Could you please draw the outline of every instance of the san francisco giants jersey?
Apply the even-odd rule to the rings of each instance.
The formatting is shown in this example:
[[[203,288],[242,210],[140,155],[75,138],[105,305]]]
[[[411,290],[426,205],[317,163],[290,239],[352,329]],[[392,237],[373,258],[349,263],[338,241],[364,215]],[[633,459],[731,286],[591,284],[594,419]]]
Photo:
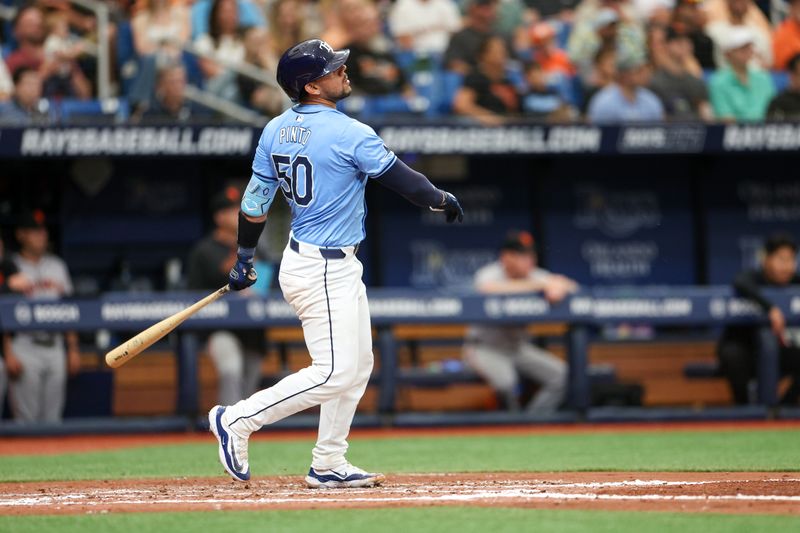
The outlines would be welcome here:
[[[394,164],[396,157],[384,144],[373,129],[328,106],[298,104],[271,120],[264,129],[257,147],[252,167],[253,174],[242,201],[242,212],[249,216],[258,218],[266,213],[279,186],[292,210],[291,229],[296,240],[323,247],[343,247],[357,244],[364,239],[366,210],[364,194],[367,179],[379,177]]]

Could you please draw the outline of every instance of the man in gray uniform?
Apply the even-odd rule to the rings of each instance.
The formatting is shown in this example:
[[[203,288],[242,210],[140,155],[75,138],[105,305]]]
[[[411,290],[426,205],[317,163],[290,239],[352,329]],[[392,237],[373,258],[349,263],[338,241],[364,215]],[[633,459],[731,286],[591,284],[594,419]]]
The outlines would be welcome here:
[[[474,325],[468,332],[464,353],[465,362],[486,379],[505,402],[510,410],[520,410],[517,392],[520,374],[539,384],[539,390],[527,407],[530,412],[545,413],[556,411],[563,399],[567,383],[567,368],[565,363],[553,354],[533,344],[524,324],[505,326]],[[577,289],[577,283],[563,276],[551,273],[538,267],[533,238],[530,233],[522,231],[511,231],[501,246],[499,260],[480,268],[475,275],[475,287],[477,291],[486,294],[505,294],[541,292],[551,302],[557,302]]]
[[[72,375],[78,371],[80,364],[77,334],[71,331],[65,335],[48,332],[22,332],[15,335],[5,356],[8,376],[10,380],[10,402],[15,420],[26,423],[37,422],[56,422],[61,420],[65,399],[67,372]],[[21,251],[13,257],[16,266],[30,281],[32,288],[25,294],[32,299],[54,299],[70,295],[72,291],[72,283],[65,263],[55,255],[48,253],[48,235],[42,211],[35,211],[25,215],[17,229],[16,235]]]

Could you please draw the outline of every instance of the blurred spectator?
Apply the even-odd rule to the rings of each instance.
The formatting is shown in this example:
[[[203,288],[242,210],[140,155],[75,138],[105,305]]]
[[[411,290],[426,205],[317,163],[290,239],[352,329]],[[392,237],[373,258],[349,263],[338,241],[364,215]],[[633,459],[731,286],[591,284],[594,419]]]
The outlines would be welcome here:
[[[621,57],[618,53],[616,65],[616,75],[615,82],[597,92],[590,100],[587,117],[590,123],[599,124],[635,122],[652,122],[662,120],[664,116],[663,106],[658,97],[647,88],[649,73],[647,64],[643,57]]]
[[[770,102],[767,112],[767,118],[771,120],[800,120],[800,52],[790,59],[788,63],[789,77],[789,84],[787,88]]]
[[[381,23],[376,6],[366,4],[358,8],[357,23],[353,28],[352,40],[349,44],[350,54],[347,64],[347,73],[355,91],[369,95],[382,95],[404,93],[409,96],[413,95],[413,90],[410,86],[392,54],[387,49],[386,43],[382,43]]]
[[[587,80],[584,81],[582,98],[583,106],[581,110],[584,115],[587,112],[589,103],[594,95],[602,89],[614,83],[616,76],[616,50],[612,47],[604,47],[599,50],[595,56],[592,67]]]
[[[36,7],[25,7],[19,11],[14,22],[14,34],[19,47],[7,57],[6,62],[8,69],[12,75],[20,68],[37,69],[43,80],[42,94],[47,97],[67,97],[88,98],[91,94],[91,86],[75,61],[56,56],[50,58],[46,57],[44,45],[47,35],[45,29],[43,11]]]
[[[446,69],[466,75],[477,66],[479,51],[482,45],[492,33],[492,27],[496,18],[497,10],[497,0],[470,0],[464,26],[461,30],[453,34],[445,52],[443,63]]]
[[[789,11],[787,17],[775,30],[773,36],[774,68],[777,70],[785,70],[789,61],[796,54],[800,53],[800,0],[789,0]]]
[[[237,0],[214,0],[210,13],[209,33],[202,35],[196,39],[195,44],[197,51],[209,57],[205,57],[200,60],[200,66],[206,81],[205,88],[219,97],[230,100],[238,99],[236,80],[236,75],[230,70],[225,68],[225,64],[239,64],[244,61],[245,53],[243,37],[244,28],[240,24],[237,4]]]
[[[45,64],[50,74],[45,81],[43,93],[50,98],[63,97],[75,97],[86,99],[91,97],[91,85],[79,67],[77,61],[83,53],[83,46],[81,42],[70,35],[68,20],[66,13],[58,11],[46,16],[48,35],[44,43],[44,52]]]
[[[527,30],[527,23],[530,18],[526,4],[521,0],[497,0],[497,12],[493,26],[492,31],[504,38],[511,51],[516,48],[512,44],[524,39],[524,34]]]
[[[4,61],[0,58],[0,103],[6,101],[10,99],[13,92],[13,81],[7,69]]]
[[[753,57],[753,38],[749,29],[744,27],[731,30],[723,44],[728,65],[714,73],[709,82],[711,100],[716,118],[726,121],[751,121],[764,119],[767,107],[775,92],[770,74],[762,69],[750,64]]]
[[[250,108],[271,116],[277,115],[282,111],[284,104],[284,95],[279,88],[266,85],[250,77],[239,74],[237,78],[238,93],[243,104]],[[253,66],[270,71],[274,68],[275,63],[269,47],[267,34],[264,29],[254,27],[247,30],[244,37],[245,55],[245,62]]]
[[[543,72],[548,75],[553,75],[557,74],[568,77],[576,75],[576,70],[566,52],[558,47],[555,41],[556,35],[555,29],[552,25],[545,22],[539,22],[532,26],[529,33],[530,40],[532,47],[531,56],[532,60],[538,64]]]
[[[228,284],[228,273],[236,261],[238,217],[240,209],[241,191],[234,187],[228,187],[213,198],[211,205],[214,223],[214,228],[211,234],[195,245],[190,254],[188,262],[188,288],[194,290],[211,291]],[[260,383],[262,358],[266,348],[263,330],[246,329],[234,331],[222,330],[212,332],[208,338],[208,352],[218,374],[218,402],[222,405],[231,405],[257,391]]]
[[[772,30],[764,15],[752,0],[708,0],[706,7],[709,19],[706,31],[715,43],[716,63],[721,66],[725,61],[724,44],[731,32],[743,28],[749,29],[752,36],[755,54],[754,56],[760,66],[766,69],[772,65],[772,47],[771,34]]]
[[[270,5],[269,16],[269,31],[267,36],[269,49],[274,65],[277,65],[277,61],[284,52],[296,44],[319,35],[322,31],[321,16],[317,8],[317,4],[309,1],[297,0],[276,0]]]
[[[645,36],[642,25],[634,18],[632,8],[628,2],[621,0],[584,0],[576,11],[574,27],[568,41],[567,52],[584,80],[591,71],[594,57],[601,48],[610,47],[614,48],[624,57],[642,56],[646,51]]]
[[[398,0],[391,8],[388,19],[389,27],[398,47],[402,50],[410,50],[418,54],[441,54],[445,52],[452,34],[459,30],[461,26],[461,17],[456,3],[452,0]]]
[[[32,285],[30,281],[24,273],[20,273],[15,263],[5,254],[2,236],[0,236],[0,296],[16,293],[24,294],[32,289]],[[2,416],[8,383],[4,360],[6,352],[10,351],[10,346],[11,338],[10,334],[3,334],[0,344],[0,416]]]
[[[207,34],[211,32],[210,24],[212,7],[215,0],[195,0],[192,5],[191,10],[191,40],[194,41],[202,35]],[[239,21],[242,27],[255,27],[264,28],[266,24],[262,10],[257,4],[250,0],[235,0],[236,4]]]
[[[44,50],[43,46],[46,36],[43,11],[36,6],[27,6],[19,10],[13,22],[13,34],[18,47],[6,57],[6,62],[9,72],[13,75],[18,68],[24,67],[37,70],[41,67],[44,61]]]
[[[519,96],[516,89],[506,76],[506,64],[509,58],[505,42],[500,36],[492,36],[484,39],[477,52],[478,66],[474,71],[467,75],[462,86],[455,95],[453,103],[453,110],[457,114],[473,118],[485,125],[492,126],[503,124],[507,116],[519,113],[520,109]]]
[[[784,234],[776,234],[767,239],[764,246],[764,254],[761,269],[742,272],[734,282],[734,287],[740,295],[753,301],[767,314],[772,331],[778,339],[780,355],[780,369],[782,374],[793,376],[793,382],[780,401],[784,404],[796,404],[800,396],[800,345],[798,336],[789,337],[783,312],[762,293],[762,288],[773,287],[786,287],[790,285],[800,285],[800,277],[797,273],[797,260],[798,246],[791,236]],[[727,326],[717,347],[717,354],[722,372],[728,380],[735,403],[744,404],[749,403],[748,384],[756,375],[757,370],[758,336],[758,326]]]
[[[64,406],[67,374],[74,375],[79,370],[80,364],[77,333],[71,332],[64,334],[41,331],[15,333],[5,355],[6,368],[10,382],[10,401],[15,420],[25,423],[36,422],[56,422],[61,420]],[[52,299],[72,295],[72,283],[65,263],[55,255],[48,253],[48,235],[42,211],[25,214],[15,233],[20,245],[20,252],[13,257],[17,267],[29,279],[32,287],[26,294],[31,299]],[[65,351],[65,337],[67,346]]]
[[[695,74],[697,65],[691,49],[691,42],[687,35],[676,32],[673,28],[668,28],[666,36],[665,54],[661,67],[654,72],[650,86],[663,102],[667,117],[674,120],[700,120],[709,121],[713,119],[713,113],[709,102],[708,91],[702,79]]]
[[[657,22],[659,23],[668,22],[672,12],[676,4],[676,0],[632,0],[631,4],[633,8],[633,12],[637,20],[644,23],[651,22]]]
[[[548,82],[548,77],[540,65],[532,61],[525,66],[525,77],[528,91],[522,96],[522,111],[525,116],[551,122],[566,122],[573,118],[572,110],[559,91],[557,87]]]
[[[179,63],[168,65],[159,70],[157,77],[157,82],[154,101],[147,106],[140,108],[138,115],[134,116],[132,120],[153,123],[186,123],[196,120],[209,117],[210,113],[208,109],[186,99],[185,93],[187,84],[186,69]]]
[[[77,5],[77,4],[68,0],[38,0],[28,3],[33,3],[48,13],[58,13],[62,14],[66,17],[69,27],[75,31],[80,35],[87,36],[96,30],[96,22],[94,13],[91,9]]]
[[[320,2],[320,8],[324,23],[324,29],[320,37],[335,49],[346,48],[352,40],[353,35],[359,22],[360,13],[365,7],[375,6],[371,0],[329,0]]]
[[[705,33],[706,16],[701,7],[703,0],[677,0],[670,25],[677,32],[686,34],[692,42],[693,53],[702,69],[707,70],[715,69],[717,65],[714,53],[714,44],[710,37]]]
[[[160,0],[140,0],[136,5],[135,12],[131,21],[134,49],[140,57],[156,56],[168,61],[180,57],[182,47],[189,41],[190,33],[189,12],[184,4],[180,1]]]
[[[524,324],[497,327],[481,325],[472,326],[467,333],[464,355],[465,362],[488,381],[510,410],[520,410],[518,394],[521,375],[534,381],[541,387],[526,408],[531,412],[546,413],[555,411],[563,401],[567,386],[567,367],[563,361],[551,353],[533,344]],[[476,272],[474,279],[476,291],[486,294],[524,294],[540,292],[552,303],[558,302],[577,289],[575,282],[561,275],[556,275],[537,267],[537,257],[532,236],[527,231],[514,231],[509,233],[501,248],[498,260],[483,267]]]
[[[49,122],[49,102],[41,97],[43,86],[41,76],[38,71],[27,67],[19,67],[14,73],[13,77],[14,89],[14,94],[11,100],[0,104],[0,123],[20,125],[39,124],[45,124]]]
[[[158,69],[164,65],[175,62],[181,58],[183,46],[187,44],[189,37],[189,12],[181,2],[165,0],[138,0],[131,23],[134,48],[138,57],[138,72],[129,92],[129,98],[136,106],[149,102],[153,95]]]

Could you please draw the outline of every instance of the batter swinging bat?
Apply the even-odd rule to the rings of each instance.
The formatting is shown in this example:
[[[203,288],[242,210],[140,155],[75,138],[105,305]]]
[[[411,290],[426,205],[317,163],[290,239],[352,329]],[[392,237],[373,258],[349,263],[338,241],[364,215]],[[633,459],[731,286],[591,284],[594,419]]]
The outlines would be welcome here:
[[[149,327],[107,353],[105,357],[106,363],[113,368],[119,367],[136,356],[169,333],[191,316],[229,292],[230,287],[226,285],[198,301],[185,309],[174,314]]]

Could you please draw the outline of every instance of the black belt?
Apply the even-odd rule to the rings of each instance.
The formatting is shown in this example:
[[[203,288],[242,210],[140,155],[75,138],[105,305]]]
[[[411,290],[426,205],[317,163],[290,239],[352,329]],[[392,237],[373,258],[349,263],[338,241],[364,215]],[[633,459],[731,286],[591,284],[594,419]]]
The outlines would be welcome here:
[[[339,248],[324,248],[320,247],[318,249],[322,257],[328,259],[342,259],[346,257],[345,251]],[[290,237],[289,245],[291,249],[297,253],[300,253],[299,247],[299,243],[292,237]],[[357,253],[359,246],[357,243],[354,247],[354,254]]]

